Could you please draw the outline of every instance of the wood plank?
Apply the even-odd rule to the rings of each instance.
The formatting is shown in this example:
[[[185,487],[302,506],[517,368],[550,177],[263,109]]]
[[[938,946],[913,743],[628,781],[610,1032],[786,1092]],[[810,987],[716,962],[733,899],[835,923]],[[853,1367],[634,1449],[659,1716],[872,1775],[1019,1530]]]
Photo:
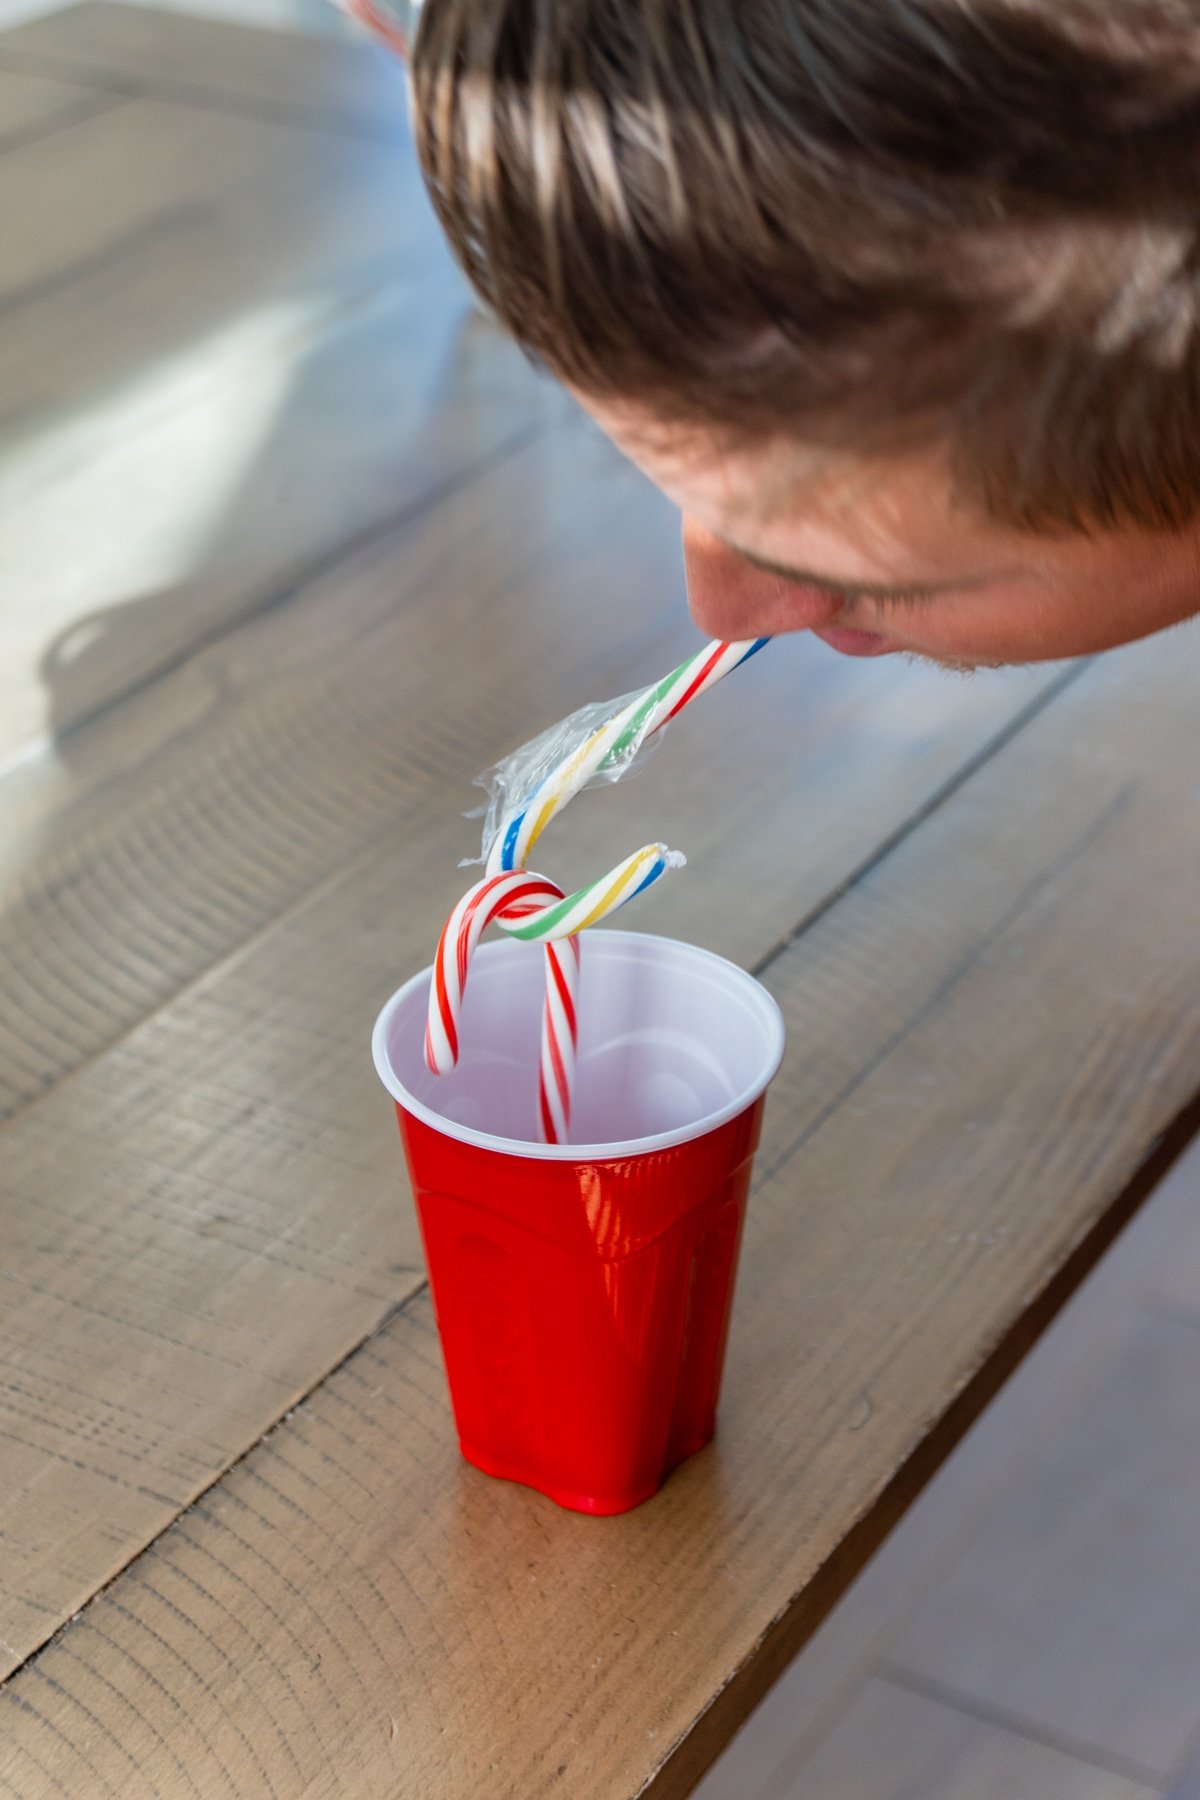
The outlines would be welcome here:
[[[124,94],[157,93],[177,100],[295,120],[336,133],[403,138],[406,131],[405,76],[399,60],[376,44],[322,38],[139,6],[87,0],[82,4],[63,7],[0,33],[0,67],[46,74]]]
[[[1147,1768],[1164,1786],[1200,1731],[1200,1653],[1194,1624],[1200,1605],[1200,1528],[1194,1500],[1200,1478],[1200,1443],[1195,1427],[1200,1371],[1200,1333],[1193,1322],[1135,1313],[1127,1318],[1120,1346],[1092,1369],[1093,1378],[1043,1454],[1009,1490],[1006,1503],[966,1552],[946,1568],[894,1647],[893,1660],[904,1670],[951,1688],[969,1703],[984,1701],[1042,1730]]]
[[[1038,1800],[1152,1800],[1158,1790],[1073,1756],[877,1679],[864,1687],[810,1759],[759,1793],[743,1792],[736,1800],[889,1800],[1008,1800],[1036,1796]]]
[[[76,85],[49,78],[10,71],[0,71],[0,153],[6,152],[17,145],[54,130],[63,129],[96,113],[109,110],[123,103],[118,97],[84,92]]]
[[[399,520],[526,433],[564,413],[563,397],[475,312],[435,230],[406,149],[322,139],[288,128],[140,102],[0,160],[0,237],[7,245],[0,300],[7,321],[0,342],[0,456],[6,491],[4,566],[0,590],[0,766],[47,732],[56,737],[216,632],[274,602],[383,522]]]
[[[45,303],[65,287],[118,263],[157,236],[173,237],[207,226],[209,255],[217,258],[195,296],[179,292],[163,321],[152,304],[143,305],[143,360],[229,313],[235,300],[245,307],[266,302],[295,287],[317,286],[329,273],[342,291],[366,292],[411,274],[406,257],[448,262],[431,221],[410,147],[328,137],[299,126],[192,109],[149,97],[111,109],[66,135],[55,134],[11,152],[0,164],[0,216],[6,251],[0,283],[0,303],[7,318]],[[5,379],[5,411],[28,421],[33,397],[23,389],[11,392]]]
[[[203,1792],[485,1792],[496,1797],[683,1795],[1136,1203],[1131,1177],[1193,1096],[1200,1055],[1200,954],[1190,902],[1200,876],[1200,748],[1191,729],[1200,642],[1177,634],[1093,666],[774,961],[769,978],[788,1015],[792,1046],[769,1113],[744,1257],[719,1438],[645,1507],[621,1520],[583,1520],[458,1463],[427,1296],[414,1298],[8,1685],[10,1776],[32,1800],[60,1785],[102,1793],[128,1782],[131,1759],[147,1792],[177,1780],[176,1757]],[[397,947],[381,914],[387,857],[285,921],[242,963],[227,1044],[269,993],[285,1009],[292,979],[306,1019],[359,1036],[341,995],[341,964],[353,972],[372,932],[380,974]],[[714,929],[742,902],[742,870],[695,861]],[[384,1107],[368,1155],[394,1155]],[[108,1058],[112,1107],[132,1085]],[[89,1070],[46,1107],[87,1092]]]

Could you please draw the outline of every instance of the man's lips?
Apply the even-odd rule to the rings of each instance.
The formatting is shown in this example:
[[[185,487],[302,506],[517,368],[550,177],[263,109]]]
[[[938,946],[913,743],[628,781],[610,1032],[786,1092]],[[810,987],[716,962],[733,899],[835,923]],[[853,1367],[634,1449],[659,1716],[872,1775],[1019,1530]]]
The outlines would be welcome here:
[[[813,633],[835,650],[849,656],[875,656],[889,653],[901,648],[895,641],[880,634],[848,628],[822,627],[813,627]]]

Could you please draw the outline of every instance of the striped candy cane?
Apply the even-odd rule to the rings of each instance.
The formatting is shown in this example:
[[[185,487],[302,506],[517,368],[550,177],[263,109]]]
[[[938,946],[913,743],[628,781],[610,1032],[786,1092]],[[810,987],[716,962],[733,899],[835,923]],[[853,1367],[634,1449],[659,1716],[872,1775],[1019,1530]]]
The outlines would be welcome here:
[[[671,869],[681,866],[685,859],[662,844],[645,845],[597,881],[569,895],[532,903],[519,916],[498,915],[497,922],[508,934],[523,940],[550,943],[577,936],[580,932],[607,917],[658,881]]]
[[[515,923],[544,902],[563,899],[561,888],[537,876],[522,872],[483,879],[456,906],[442,934],[436,953],[426,1028],[425,1060],[433,1073],[447,1073],[458,1061],[461,1012],[470,958],[485,928],[494,920]],[[573,938],[564,943],[547,944],[547,983],[543,1013],[539,1087],[539,1120],[544,1142],[564,1141],[568,1129],[577,1040],[578,941]]]
[[[577,997],[580,962],[580,948],[578,935],[546,943],[546,984],[539,1073],[539,1121],[543,1142],[564,1143],[568,1138],[578,1039]]]
[[[487,861],[490,874],[524,867],[533,848],[545,828],[594,775],[616,762],[636,742],[643,742],[671,721],[681,710],[762,649],[769,639],[711,643],[679,666],[654,687],[632,700],[616,717],[600,727],[546,777],[530,800],[502,824]]]
[[[768,639],[728,643],[711,643],[629,704],[593,734],[545,778],[530,800],[504,821],[489,854],[486,877],[465,895],[449,918],[437,951],[426,1036],[426,1060],[435,1073],[447,1072],[457,1060],[462,997],[470,958],[485,928],[493,921],[512,936],[546,944],[546,984],[539,1080],[539,1123],[544,1142],[567,1141],[578,1036],[577,995],[580,960],[578,934],[650,887],[685,860],[661,844],[646,845],[601,878],[569,896],[545,878],[525,872],[527,858],[546,827],[592,777],[659,730],[689,704],[761,649]]]
[[[433,1074],[446,1074],[457,1064],[462,1003],[470,959],[485,928],[510,909],[515,920],[526,915],[531,906],[563,898],[561,889],[539,876],[521,871],[482,879],[455,906],[442,933],[435,957],[425,1038],[425,1059]]]
[[[447,1073],[458,1061],[462,1002],[471,957],[485,929],[494,921],[513,937],[545,943],[547,959],[539,1085],[539,1122],[545,1142],[564,1142],[568,1131],[578,1035],[577,1000],[580,960],[578,932],[614,912],[681,860],[657,843],[626,859],[605,877],[569,896],[547,879],[521,870],[484,878],[465,894],[448,919],[437,948],[426,1028],[425,1059],[432,1073]]]

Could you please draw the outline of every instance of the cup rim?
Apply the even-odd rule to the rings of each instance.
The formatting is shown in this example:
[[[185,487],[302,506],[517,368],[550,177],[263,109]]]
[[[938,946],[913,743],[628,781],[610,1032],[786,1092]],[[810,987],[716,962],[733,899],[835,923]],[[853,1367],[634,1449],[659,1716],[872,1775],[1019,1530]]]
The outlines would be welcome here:
[[[416,987],[428,985],[434,965],[428,965],[398,988],[383,1005],[376,1019],[371,1040],[373,1063],[382,1085],[403,1110],[440,1134],[489,1151],[538,1160],[573,1162],[620,1161],[670,1148],[710,1134],[751,1107],[768,1088],[783,1060],[786,1033],[783,1017],[777,1002],[757,978],[727,958],[704,948],[660,934],[593,929],[587,932],[588,941],[605,940],[620,943],[668,944],[736,976],[761,1015],[770,1044],[761,1069],[752,1082],[716,1112],[690,1124],[650,1136],[607,1143],[546,1144],[488,1133],[449,1119],[413,1095],[397,1077],[388,1054],[388,1035],[393,1016]],[[481,947],[479,954],[503,952],[511,940],[499,940]]]

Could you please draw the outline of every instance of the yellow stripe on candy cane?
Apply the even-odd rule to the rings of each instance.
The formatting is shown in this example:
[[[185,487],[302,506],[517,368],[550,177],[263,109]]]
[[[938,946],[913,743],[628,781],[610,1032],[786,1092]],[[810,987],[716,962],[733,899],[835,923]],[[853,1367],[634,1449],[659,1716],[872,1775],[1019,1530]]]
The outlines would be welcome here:
[[[594,731],[552,775],[553,790],[543,802],[529,830],[525,848],[525,860],[527,860],[542,833],[560,808],[564,791],[569,790],[574,776],[592,752],[598,740],[614,728],[611,723]]]
[[[667,855],[665,846],[655,845],[641,853],[632,868],[627,867],[604,891],[595,904],[574,929],[578,932],[589,927],[608,912],[616,909],[617,896],[627,888],[635,886],[641,879],[649,866]]]

